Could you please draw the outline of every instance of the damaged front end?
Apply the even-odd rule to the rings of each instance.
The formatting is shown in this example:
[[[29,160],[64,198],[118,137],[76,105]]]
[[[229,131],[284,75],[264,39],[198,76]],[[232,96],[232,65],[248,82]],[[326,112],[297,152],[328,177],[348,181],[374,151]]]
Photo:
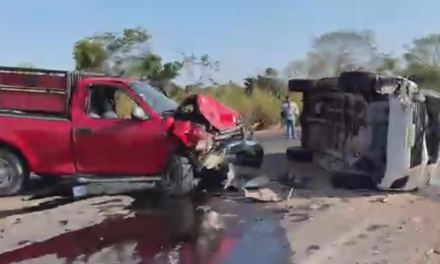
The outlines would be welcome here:
[[[200,178],[208,175],[215,182],[221,182],[225,180],[231,163],[250,167],[258,168],[262,165],[264,154],[263,148],[252,137],[242,120],[239,113],[210,97],[203,95],[192,95],[185,99],[173,114],[164,118],[164,122],[168,132],[177,140],[182,152],[189,156],[196,170],[196,177]]]

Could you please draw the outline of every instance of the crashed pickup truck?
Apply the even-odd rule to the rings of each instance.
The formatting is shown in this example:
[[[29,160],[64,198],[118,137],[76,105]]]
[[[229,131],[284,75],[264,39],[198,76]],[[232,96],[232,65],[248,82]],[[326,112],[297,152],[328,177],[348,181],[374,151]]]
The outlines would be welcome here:
[[[393,190],[408,191],[417,189],[426,185],[434,174],[439,160],[440,126],[440,96],[432,91],[420,89],[416,82],[400,76],[384,76],[372,72],[353,71],[343,72],[340,76],[315,80],[303,79],[294,79],[289,81],[289,91],[303,93],[303,111],[300,117],[302,136],[301,148],[291,148],[286,151],[289,158],[311,161],[332,172],[332,181],[334,185],[352,188],[377,188],[383,190]]]
[[[165,193],[174,195],[185,194],[192,190],[194,181],[210,153],[224,149],[229,143],[243,140],[247,135],[239,113],[205,95],[190,95],[180,105],[147,83],[138,81],[95,74],[53,70],[0,67],[0,196],[17,194],[25,188],[31,172],[51,180],[59,177],[81,179],[82,184],[97,182],[151,182]]]

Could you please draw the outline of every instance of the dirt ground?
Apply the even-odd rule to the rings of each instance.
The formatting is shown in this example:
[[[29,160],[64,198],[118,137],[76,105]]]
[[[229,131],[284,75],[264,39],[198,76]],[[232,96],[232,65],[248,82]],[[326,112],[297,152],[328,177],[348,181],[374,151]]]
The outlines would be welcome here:
[[[296,263],[309,264],[317,264],[382,263],[410,264],[440,263],[440,227],[439,223],[440,207],[435,189],[423,190],[418,193],[410,194],[389,194],[366,191],[335,190],[330,187],[325,176],[326,172],[303,164],[294,164],[294,170],[303,173],[307,171],[311,176],[308,188],[295,190],[290,200],[278,204],[283,216],[281,222],[285,228],[287,237],[293,252],[292,260]]]
[[[290,187],[281,187],[276,181],[269,184],[285,199],[291,191],[291,199],[276,203],[250,203],[243,200],[240,194],[233,193],[199,202],[207,203],[224,217],[227,223],[226,240],[234,240],[233,249],[224,253],[217,263],[248,263],[351,264],[415,264],[440,263],[440,204],[435,187],[415,193],[396,194],[374,193],[370,191],[338,190],[330,187],[325,171],[307,164],[288,163],[278,147],[269,147],[263,170],[274,179],[288,168],[300,178],[292,192]],[[120,195],[99,197],[76,201],[54,197],[32,201],[22,201],[23,197],[1,198],[0,206],[0,263],[189,263],[196,263],[192,261],[176,262],[178,252],[184,251],[185,246],[176,246],[178,241],[173,241],[194,225],[191,221],[194,202],[190,201],[157,202],[151,197],[134,197]],[[167,261],[159,260],[166,253]],[[277,143],[285,149],[285,143]]]

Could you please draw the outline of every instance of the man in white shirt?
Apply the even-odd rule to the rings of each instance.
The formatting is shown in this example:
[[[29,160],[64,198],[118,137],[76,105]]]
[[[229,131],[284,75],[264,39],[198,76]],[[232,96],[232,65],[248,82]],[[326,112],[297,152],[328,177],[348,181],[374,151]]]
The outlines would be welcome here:
[[[290,100],[289,96],[287,95],[281,105],[281,116],[283,121],[284,121],[286,131],[286,135],[290,140],[292,137],[296,139],[297,137],[295,132],[295,128],[296,118],[299,114],[299,111],[297,106],[295,102]]]

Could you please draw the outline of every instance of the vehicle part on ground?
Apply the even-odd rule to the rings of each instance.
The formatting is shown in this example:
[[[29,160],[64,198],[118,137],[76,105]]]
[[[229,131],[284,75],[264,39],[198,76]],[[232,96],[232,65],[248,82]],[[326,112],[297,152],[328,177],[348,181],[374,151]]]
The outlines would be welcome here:
[[[366,189],[372,187],[384,190],[393,190],[410,191],[423,186],[429,181],[430,173],[435,169],[427,167],[436,167],[439,159],[440,127],[439,121],[440,105],[440,96],[435,92],[419,89],[416,83],[403,77],[395,76],[384,76],[371,72],[353,71],[341,73],[338,78],[315,80],[315,87],[309,87],[312,83],[307,83],[307,89],[303,89],[303,110],[300,117],[302,132],[301,150],[294,148],[288,149],[286,153],[288,158],[304,160],[307,151],[313,152],[313,162],[333,173],[332,180],[334,185],[350,187],[363,185]],[[288,86],[291,91],[297,91],[302,89]],[[321,89],[325,80],[327,89]],[[289,84],[296,83],[292,79]]]
[[[261,168],[262,164],[264,160],[264,149],[259,143],[254,140],[244,140],[229,144],[229,149],[227,153],[229,155],[234,155],[234,159],[232,162],[237,165],[256,168]]]
[[[30,173],[28,170],[27,165],[22,158],[13,151],[11,149],[2,147],[0,150],[0,196],[8,196],[15,195],[21,193],[24,189],[30,177]]]
[[[260,169],[252,167],[238,165],[232,164],[234,163],[229,163],[227,167],[227,171],[223,189],[228,189],[230,186],[237,190],[242,190],[247,188],[252,189],[257,189],[265,185],[270,181],[267,177]]]
[[[222,183],[224,189],[228,188],[237,173],[234,171],[238,168],[239,172],[240,178],[246,174],[243,170],[251,171],[252,177],[258,177],[259,171],[264,159],[264,150],[260,144],[254,140],[246,139],[248,140],[224,142],[223,144],[219,144],[208,153],[201,164],[196,174],[203,178],[205,174],[208,179],[200,181],[199,188],[206,189],[218,188]]]

